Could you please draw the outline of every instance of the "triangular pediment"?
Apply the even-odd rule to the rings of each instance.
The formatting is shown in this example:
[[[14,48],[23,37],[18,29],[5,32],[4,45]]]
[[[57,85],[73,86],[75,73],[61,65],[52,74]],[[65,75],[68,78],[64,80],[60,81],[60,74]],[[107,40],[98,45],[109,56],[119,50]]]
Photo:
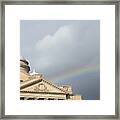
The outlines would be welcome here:
[[[27,83],[22,83],[20,91],[21,89],[21,91],[32,92],[40,92],[55,93],[66,93],[66,91],[65,91],[61,88],[60,88],[57,86],[51,83],[50,82],[43,79],[39,79],[35,80],[31,80],[26,82]]]

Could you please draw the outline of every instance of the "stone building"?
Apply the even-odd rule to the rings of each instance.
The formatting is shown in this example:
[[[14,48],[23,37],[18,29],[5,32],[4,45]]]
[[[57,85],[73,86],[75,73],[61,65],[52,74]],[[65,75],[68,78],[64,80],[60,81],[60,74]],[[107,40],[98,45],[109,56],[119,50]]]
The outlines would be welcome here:
[[[23,100],[67,100],[65,99],[70,100],[80,100],[83,98],[79,95],[73,95],[72,91],[72,87],[68,85],[58,86],[54,84],[49,81],[45,80],[42,74],[36,73],[34,70],[33,73],[30,73],[30,68],[29,63],[26,59],[22,58],[20,60],[20,99]]]

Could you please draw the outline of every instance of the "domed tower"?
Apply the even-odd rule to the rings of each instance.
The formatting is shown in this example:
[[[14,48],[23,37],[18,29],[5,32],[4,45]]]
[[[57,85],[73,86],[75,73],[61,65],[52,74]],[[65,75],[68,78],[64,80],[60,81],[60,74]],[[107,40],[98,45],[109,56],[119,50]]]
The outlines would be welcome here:
[[[20,60],[20,81],[23,81],[28,80],[29,75],[30,76],[29,72],[30,70],[29,63],[25,58],[21,57]]]

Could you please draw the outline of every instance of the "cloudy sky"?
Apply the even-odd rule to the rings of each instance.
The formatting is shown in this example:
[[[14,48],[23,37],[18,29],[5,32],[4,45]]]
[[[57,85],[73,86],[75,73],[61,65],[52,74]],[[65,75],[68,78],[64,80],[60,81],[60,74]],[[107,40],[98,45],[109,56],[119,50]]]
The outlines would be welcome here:
[[[46,79],[53,82],[58,85],[65,85],[67,84],[72,86],[73,88],[73,93],[76,94],[80,94],[87,100],[95,100],[100,99],[100,22],[97,20],[21,20],[20,25],[20,42],[21,56],[22,56],[29,60],[31,68],[31,73],[33,69],[36,69],[36,72],[42,73]]]

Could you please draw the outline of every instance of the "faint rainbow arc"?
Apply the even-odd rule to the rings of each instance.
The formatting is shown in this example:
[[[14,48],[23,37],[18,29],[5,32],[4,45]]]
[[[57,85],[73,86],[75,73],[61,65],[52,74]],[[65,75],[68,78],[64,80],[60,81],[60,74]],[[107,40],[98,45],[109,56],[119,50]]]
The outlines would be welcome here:
[[[86,66],[79,68],[76,69],[76,68],[66,72],[63,74],[55,78],[50,79],[53,80],[61,80],[68,79],[75,76],[80,75],[78,76],[85,74],[96,72],[101,70],[100,69],[99,65],[92,65],[90,66]]]

